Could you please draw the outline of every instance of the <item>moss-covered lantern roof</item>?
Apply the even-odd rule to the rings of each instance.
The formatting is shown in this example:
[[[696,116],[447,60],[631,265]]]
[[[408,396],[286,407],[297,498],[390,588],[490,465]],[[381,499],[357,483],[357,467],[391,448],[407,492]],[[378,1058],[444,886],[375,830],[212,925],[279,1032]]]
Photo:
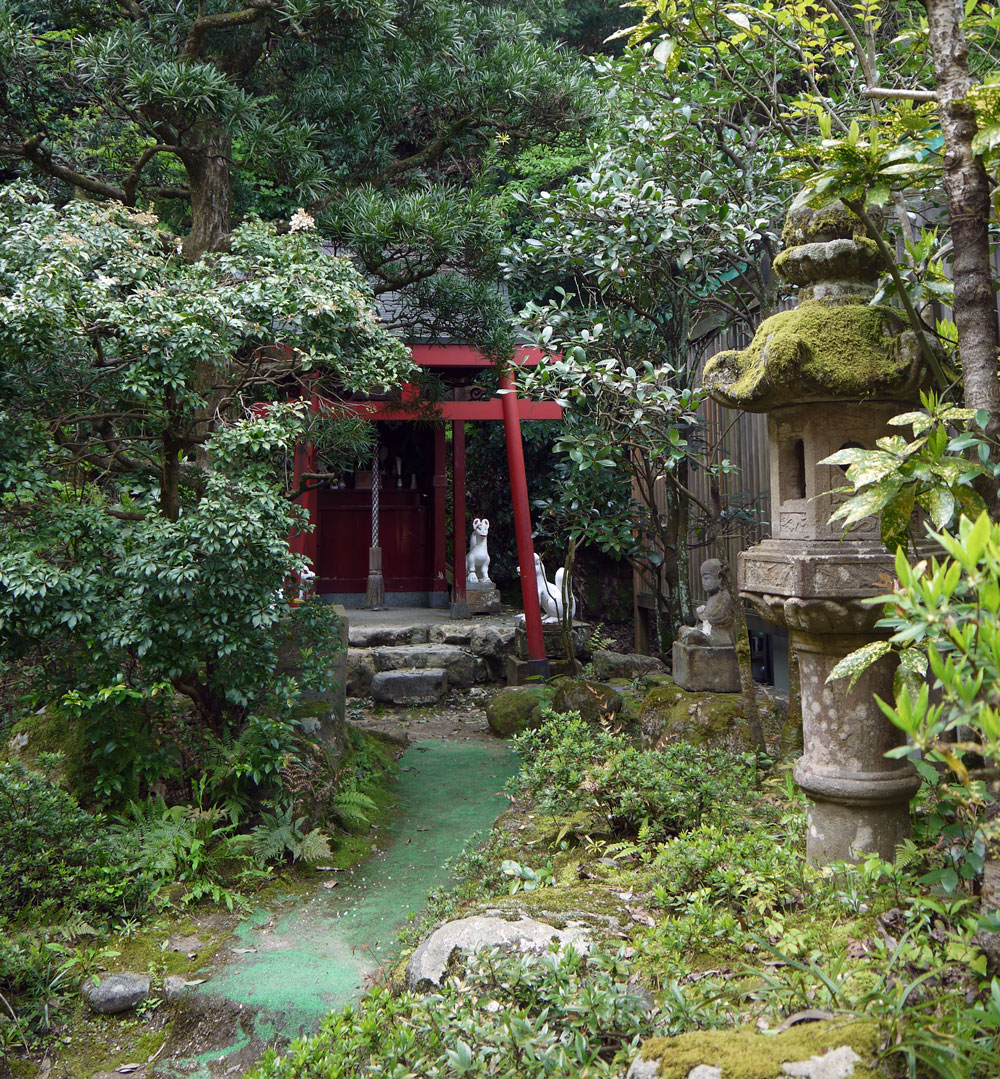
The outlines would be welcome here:
[[[774,262],[775,271],[801,288],[797,308],[772,315],[761,324],[747,349],[725,351],[709,359],[703,381],[715,399],[729,407],[763,412],[787,404],[814,401],[910,396],[923,379],[923,368],[918,342],[901,312],[888,306],[869,303],[881,265],[877,247],[857,217],[838,202],[819,210],[803,207],[790,212],[783,234],[787,247]]]

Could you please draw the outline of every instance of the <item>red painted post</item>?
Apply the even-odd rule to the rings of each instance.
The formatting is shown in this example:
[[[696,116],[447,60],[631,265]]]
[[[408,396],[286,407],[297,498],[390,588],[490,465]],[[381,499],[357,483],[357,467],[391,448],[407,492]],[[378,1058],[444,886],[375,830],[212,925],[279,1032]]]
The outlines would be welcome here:
[[[461,618],[471,617],[471,612],[467,601],[465,560],[466,554],[466,478],[465,421],[454,421],[452,426],[453,440],[453,585],[451,609],[452,617]]]
[[[517,397],[513,378],[508,372],[500,378],[500,394],[502,405],[513,509],[529,657],[538,664],[547,666],[539,600],[537,590],[529,503]]]
[[[290,549],[295,553],[304,555],[312,564],[315,573],[318,553],[318,490],[314,488],[299,497],[296,502],[306,509],[312,528],[306,531],[293,528],[289,538]],[[318,465],[316,448],[313,443],[296,443],[293,453],[293,486],[298,487],[305,473],[316,473]],[[319,399],[313,394],[310,404],[311,411],[319,411]]]
[[[447,501],[447,482],[445,422],[437,422],[434,426],[433,515],[433,561],[434,571],[433,592],[438,593],[447,593],[446,573],[447,565],[446,551]]]

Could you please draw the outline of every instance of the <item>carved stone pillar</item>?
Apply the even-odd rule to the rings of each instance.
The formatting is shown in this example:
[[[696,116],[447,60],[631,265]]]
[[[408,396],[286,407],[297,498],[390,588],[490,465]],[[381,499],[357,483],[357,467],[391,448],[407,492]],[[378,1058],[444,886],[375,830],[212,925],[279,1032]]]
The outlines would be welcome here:
[[[897,309],[868,304],[879,269],[877,249],[855,216],[837,203],[820,211],[800,210],[791,213],[783,236],[788,247],[775,262],[775,270],[802,287],[797,308],[765,319],[747,350],[719,353],[705,368],[705,384],[724,405],[769,413],[771,538],[739,555],[739,593],[770,621],[786,627],[800,665],[804,750],[794,776],[810,799],[807,856],[812,864],[857,860],[869,851],[891,860],[896,847],[909,833],[908,803],[920,784],[910,762],[886,759],[885,752],[899,743],[899,732],[884,718],[873,697],[892,698],[893,664],[888,658],[870,669],[849,691],[847,678],[827,684],[826,678],[839,659],[880,636],[874,627],[881,611],[860,601],[884,592],[893,574],[893,559],[880,542],[876,518],[864,518],[843,538],[841,525],[827,523],[841,496],[833,492],[845,482],[840,467],[819,464],[826,457],[847,446],[873,447],[877,439],[891,432],[887,419],[911,407],[924,375],[916,342]]]

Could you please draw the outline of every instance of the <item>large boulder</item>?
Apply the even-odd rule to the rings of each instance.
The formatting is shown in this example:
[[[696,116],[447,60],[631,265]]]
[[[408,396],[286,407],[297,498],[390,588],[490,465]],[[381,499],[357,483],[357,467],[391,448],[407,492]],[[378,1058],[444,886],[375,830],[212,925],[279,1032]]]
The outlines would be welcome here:
[[[492,680],[498,681],[503,679],[505,674],[505,663],[507,656],[513,654],[515,630],[513,625],[497,624],[487,624],[473,629],[467,649],[486,663]]]
[[[602,719],[610,718],[620,711],[623,703],[621,694],[611,687],[587,679],[565,676],[554,679],[551,684],[554,691],[552,708],[558,712],[577,711],[586,722],[595,723]]]
[[[731,1076],[749,1079],[884,1079],[885,1073],[874,1063],[879,1047],[878,1026],[871,1022],[838,1019],[821,1022],[801,1023],[779,1033],[764,1035],[752,1028],[690,1032],[673,1037],[652,1039],[643,1043],[628,1072],[627,1079],[727,1079]]]
[[[467,954],[494,947],[502,947],[523,952],[545,952],[553,940],[584,955],[589,950],[590,942],[585,930],[577,926],[560,930],[546,923],[524,917],[516,921],[495,917],[477,915],[446,923],[436,930],[418,946],[409,959],[406,969],[406,985],[413,990],[439,985],[454,954],[460,952]]]
[[[492,732],[502,738],[506,738],[525,729],[538,726],[541,721],[542,709],[551,706],[554,692],[551,686],[542,684],[511,687],[497,693],[485,706],[487,721]]]
[[[620,678],[631,679],[665,672],[666,668],[662,661],[655,657],[634,653],[625,654],[599,649],[592,653],[590,665],[596,679],[603,681]]]
[[[641,742],[644,748],[658,748],[677,740],[711,749],[723,749],[737,754],[754,749],[745,715],[743,695],[730,693],[689,692],[671,684],[662,684],[651,689],[643,699],[640,715]],[[794,749],[794,732],[790,732],[783,726],[788,705],[765,687],[758,687],[758,710],[768,749],[782,757]]]

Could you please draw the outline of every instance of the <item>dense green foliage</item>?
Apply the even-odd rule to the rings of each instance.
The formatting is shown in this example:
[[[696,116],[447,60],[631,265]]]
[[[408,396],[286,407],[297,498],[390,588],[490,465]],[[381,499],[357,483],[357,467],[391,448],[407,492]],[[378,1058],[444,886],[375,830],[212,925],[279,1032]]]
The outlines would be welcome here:
[[[267,1057],[253,1075],[292,1079],[326,1079],[343,1074],[380,1074],[401,1078],[405,1076],[516,1075],[530,1077],[581,1075],[597,1077],[620,1075],[642,1034],[649,1029],[648,1004],[626,981],[628,968],[620,957],[596,951],[583,958],[571,951],[524,958],[484,953],[473,959],[464,977],[449,979],[438,993],[394,995],[383,989],[373,991],[358,1008],[329,1016],[316,1036],[298,1043],[281,1058]]]
[[[361,4],[351,0],[264,0],[247,8],[221,0],[205,4],[164,2],[108,9],[97,3],[36,5],[7,0],[0,8],[0,64],[8,90],[0,104],[0,154],[62,195],[78,189],[133,206],[151,206],[180,233],[187,258],[227,247],[232,227],[250,212],[288,219],[296,207],[308,207],[325,235],[353,257],[378,290],[403,293],[435,332],[459,331],[502,353],[512,343],[499,296],[483,283],[494,277],[502,237],[489,203],[475,183],[480,163],[500,137],[516,151],[587,122],[594,104],[579,56],[552,43],[553,34],[594,23],[595,12],[551,2],[486,4],[439,0]]]
[[[288,587],[307,567],[288,547],[288,533],[302,521],[283,459],[303,437],[313,437],[330,458],[350,453],[355,424],[338,417],[276,402],[264,416],[253,415],[253,402],[279,394],[293,370],[359,387],[395,380],[410,367],[402,346],[372,317],[366,286],[347,262],[320,253],[311,238],[250,222],[234,233],[230,253],[191,265],[179,258],[149,215],[78,200],[60,211],[23,186],[2,189],[0,420],[5,451],[0,466],[0,531],[3,547],[0,641],[4,662],[30,665],[37,656],[59,655],[72,673],[54,679],[70,690],[59,706],[89,725],[100,798],[134,796],[171,775],[189,784],[197,770],[217,769],[233,789],[241,776],[257,785],[273,783],[293,735],[291,711],[303,680],[326,686],[333,646],[328,614],[308,603],[290,607]],[[308,661],[298,682],[276,675],[278,647],[291,632]],[[36,704],[50,701],[52,666],[43,664],[33,693]],[[191,712],[179,711],[172,694],[186,698]]]
[[[646,842],[661,840],[710,819],[718,822],[726,808],[744,795],[752,781],[752,765],[719,751],[706,752],[681,741],[659,750],[639,750],[616,732],[589,725],[575,713],[561,714],[546,710],[540,727],[515,735],[514,746],[526,759],[513,787],[518,796],[535,798],[543,811],[562,811],[591,810],[617,838],[642,836]]]
[[[120,921],[142,911],[151,889],[144,875],[128,873],[126,848],[109,834],[104,821],[83,811],[70,795],[41,774],[14,763],[0,763],[0,919],[9,926],[27,917],[36,922],[58,922],[77,916],[93,922]]]
[[[345,1074],[475,1076],[621,1075],[642,1039],[744,1023],[772,1030],[787,1014],[811,1007],[874,1021],[880,1034],[880,1064],[893,1076],[988,1079],[1000,1064],[994,1035],[1000,1027],[1000,983],[990,978],[975,936],[982,923],[967,895],[944,899],[917,879],[938,857],[931,847],[907,846],[893,865],[874,858],[814,870],[804,859],[805,801],[790,782],[773,781],[760,793],[750,789],[751,768],[733,762],[706,781],[719,802],[699,817],[688,747],[646,757],[661,760],[665,774],[658,801],[677,807],[674,836],[640,826],[619,839],[602,813],[602,792],[642,801],[648,792],[641,775],[631,792],[631,771],[595,779],[601,761],[623,760],[637,750],[623,734],[584,726],[572,715],[550,716],[536,736],[520,736],[524,760],[514,809],[481,849],[471,852],[453,900],[439,900],[435,918],[503,906],[513,877],[516,893],[505,901],[509,912],[596,912],[590,931],[600,938],[604,911],[613,910],[623,918],[610,941],[594,944],[584,959],[571,950],[537,956],[487,954],[456,960],[440,987],[422,995],[403,991],[394,984],[377,988],[357,1007],[329,1017],[319,1032],[258,1066],[258,1079],[297,1075],[326,1079]],[[920,843],[936,844],[936,837],[920,832]]]

